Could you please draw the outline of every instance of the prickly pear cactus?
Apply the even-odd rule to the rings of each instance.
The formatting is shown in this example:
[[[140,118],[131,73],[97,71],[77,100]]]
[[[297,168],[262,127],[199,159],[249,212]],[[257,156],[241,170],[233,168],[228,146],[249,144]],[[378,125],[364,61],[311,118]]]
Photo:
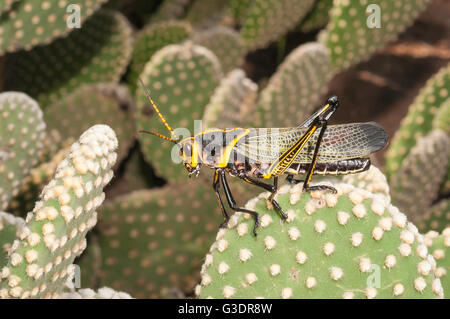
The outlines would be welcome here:
[[[57,101],[72,91],[81,84],[105,82],[117,82],[125,71],[131,57],[132,49],[132,29],[125,17],[121,13],[108,10],[101,10],[87,20],[83,27],[72,32],[66,38],[56,40],[49,45],[37,47],[28,52],[21,51],[15,55],[9,71],[9,85],[12,89],[26,92],[36,99],[44,110],[47,105]]]
[[[450,199],[443,199],[432,206],[428,209],[418,218],[417,225],[419,229],[422,233],[429,231],[435,231],[439,232],[448,227],[450,227]]]
[[[53,177],[58,164],[69,154],[71,148],[67,147],[55,154],[49,162],[45,162],[33,168],[30,172],[24,179],[17,195],[13,198],[9,204],[7,211],[16,216],[21,216],[25,217],[28,212],[32,210],[43,188]]]
[[[194,134],[194,120],[202,120],[204,109],[220,80],[222,76],[219,62],[213,53],[205,48],[187,42],[182,45],[169,45],[158,51],[146,65],[141,77],[145,85],[148,89],[154,101],[173,129],[178,128],[189,129],[180,133],[184,136]],[[141,149],[145,157],[156,169],[156,173],[172,180],[185,180],[186,176],[184,167],[173,162],[171,151],[173,144],[148,134],[139,134],[139,138]],[[144,89],[140,86],[136,92],[137,106],[137,126],[139,130],[152,130],[167,135],[171,135],[152,108],[145,95]]]
[[[441,106],[433,121],[433,129],[438,129],[442,130],[450,137],[450,98],[448,98]],[[449,163],[447,166],[447,172],[443,182],[440,189],[440,193],[445,194],[450,194],[450,152],[449,154]]]
[[[242,37],[250,50],[252,50],[266,47],[271,42],[276,40],[295,27],[296,24],[306,15],[313,5],[314,0],[281,0],[277,1],[265,0],[254,0],[245,11],[245,18],[242,19],[242,27],[240,31]]]
[[[214,238],[222,218],[220,214],[215,196],[209,184],[205,186],[199,179],[179,185],[170,185],[160,189],[135,191],[105,204],[102,210],[99,225],[99,242],[101,249],[102,263],[100,281],[100,286],[106,285],[118,290],[126,291],[137,298],[155,298],[168,296],[170,288],[174,287],[186,292],[192,291],[198,279],[200,266],[211,242]]]
[[[387,203],[391,203],[390,190],[386,176],[377,167],[372,164],[369,170],[356,174],[343,175],[342,180],[345,183],[350,184],[356,187],[370,192],[375,195],[379,196]]]
[[[131,146],[134,141],[136,128],[134,124],[135,108],[134,102],[128,89],[126,86],[113,83],[100,83],[98,84],[88,84],[82,85],[58,101],[48,106],[45,111],[44,118],[48,127],[52,129],[56,129],[64,140],[71,138],[75,138],[90,127],[98,123],[106,124],[112,128],[121,142],[118,149],[118,162],[120,162],[127,154]]]
[[[440,279],[443,287],[445,299],[449,299],[450,297],[450,234],[450,227],[446,227],[440,234],[434,231],[428,232],[425,236],[425,242],[430,252],[433,256],[436,261],[437,265],[435,272],[435,276]]]
[[[0,212],[0,269],[6,265],[8,256],[8,252],[17,236],[18,231],[24,226],[25,222],[21,217],[15,217],[8,213],[4,212]]]
[[[272,77],[266,87],[262,90],[258,103],[259,114],[261,119],[254,126],[267,127],[283,127],[296,126],[309,116],[324,100],[323,95],[326,90],[327,84],[331,77],[329,60],[326,49],[320,43],[309,43],[300,46],[289,54]]]
[[[116,160],[117,140],[113,131],[107,125],[96,125],[82,134],[77,143],[73,144],[69,156],[59,164],[54,178],[44,189],[41,195],[41,200],[37,202],[32,212],[27,215],[25,226],[20,230],[18,235],[8,252],[9,256],[8,263],[1,269],[0,294],[1,298],[41,298],[58,297],[62,291],[64,283],[73,275],[74,269],[72,262],[86,247],[86,233],[96,224],[97,218],[96,209],[100,206],[104,199],[103,187],[107,185],[113,176],[111,168]]]
[[[218,26],[201,32],[197,32],[191,39],[194,43],[205,47],[213,52],[219,60],[224,74],[226,74],[235,68],[242,64],[246,51],[244,43],[238,32],[230,28],[222,26]]]
[[[332,65],[339,70],[344,69],[367,59],[386,43],[397,39],[398,35],[411,25],[423,9],[425,9],[430,0],[380,0],[375,3],[368,1],[359,1],[343,0],[333,2],[333,7],[330,12],[330,20],[325,30],[320,33],[318,39],[322,43],[329,49]]]
[[[37,103],[26,94],[18,92],[6,92],[0,94],[0,114],[2,119],[0,123],[0,210],[5,210],[13,196],[17,195],[23,182],[23,178],[28,174],[33,166],[36,165],[43,148],[43,140],[45,136],[45,126],[42,113]]]
[[[418,95],[409,109],[408,113],[402,121],[399,129],[391,140],[391,145],[386,155],[386,163],[385,168],[389,182],[392,177],[400,168],[404,160],[416,143],[418,138],[426,135],[432,130],[433,122],[435,116],[442,105],[449,97],[450,79],[450,63],[447,66],[441,69],[438,73],[428,80],[425,86]]]
[[[107,0],[99,0],[95,1],[87,0],[78,1],[75,6],[65,1],[51,0],[38,2],[32,1],[23,1],[5,0],[0,6],[0,12],[4,12],[0,24],[0,28],[2,31],[0,35],[0,56],[7,52],[12,52],[24,49],[28,51],[32,48],[39,44],[48,44],[56,38],[64,37],[69,33],[77,29],[77,22],[83,22],[100,8]]]
[[[150,22],[153,23],[164,21],[181,18],[185,13],[187,5],[190,3],[190,0],[164,0],[159,6],[157,10],[150,18]]]
[[[432,203],[438,196],[438,191],[447,170],[448,160],[448,155],[450,151],[450,139],[442,130],[434,130],[425,137],[419,138],[417,142],[403,162],[401,166],[391,179],[391,189],[392,201],[415,222],[418,222],[430,207]],[[424,172],[432,172],[432,174],[424,174]]]
[[[187,11],[185,18],[188,21],[196,28],[201,29],[216,24],[221,17],[224,13],[224,11],[227,7],[229,0],[213,0],[215,1],[207,0],[193,0]]]
[[[301,32],[308,32],[322,27],[327,24],[329,19],[330,11],[333,6],[333,0],[317,0],[314,5],[312,9],[301,23],[300,28]]]
[[[241,23],[242,19],[245,18],[245,14],[252,2],[252,0],[230,0],[229,6],[231,15],[237,23]]]
[[[293,187],[286,185],[281,188],[277,199],[288,215],[287,222],[280,222],[278,214],[272,209],[268,209],[265,198],[269,194],[263,194],[247,203],[246,208],[255,210],[261,215],[261,225],[256,239],[252,234],[254,221],[244,214],[238,213],[232,217],[228,229],[219,232],[202,267],[202,280],[195,293],[201,298],[356,298],[434,298],[443,296],[442,285],[434,276],[435,260],[429,255],[422,236],[417,230],[397,208],[387,203],[378,196],[347,184],[333,183],[338,191],[337,195],[321,192],[303,193],[300,184]]]
[[[228,74],[221,82],[214,92],[208,105],[206,106],[203,118],[203,123],[204,129],[211,128],[220,128],[224,129],[229,128],[245,126],[247,127],[249,120],[253,115],[256,110],[257,85],[245,76],[244,70],[239,69],[235,69]]]
[[[108,287],[104,287],[99,289],[95,291],[89,288],[81,289],[74,290],[73,292],[66,292],[61,295],[62,299],[133,299],[129,294],[124,292],[116,291]]]
[[[192,31],[191,25],[185,21],[166,21],[158,23],[150,24],[137,34],[136,36],[130,68],[130,72],[127,78],[127,82],[133,95],[137,87],[137,80],[145,65],[151,58],[153,54],[165,46],[171,44],[176,44],[186,39],[191,35]]]

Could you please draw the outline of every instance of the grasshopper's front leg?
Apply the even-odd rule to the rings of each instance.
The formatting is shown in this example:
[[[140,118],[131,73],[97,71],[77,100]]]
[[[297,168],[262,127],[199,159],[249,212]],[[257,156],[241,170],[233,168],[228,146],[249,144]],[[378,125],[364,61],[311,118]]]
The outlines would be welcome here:
[[[259,226],[260,222],[259,215],[257,212],[242,208],[237,207],[236,203],[234,199],[229,186],[227,182],[225,172],[223,169],[219,168],[220,169],[216,169],[216,174],[221,177],[220,178],[223,186],[227,201],[229,205],[232,210],[237,211],[243,212],[252,215],[254,218],[255,222],[254,226],[253,231],[254,236],[257,236],[257,231],[256,231]],[[227,223],[229,218],[225,220],[223,224]],[[216,175],[215,176],[216,179]]]

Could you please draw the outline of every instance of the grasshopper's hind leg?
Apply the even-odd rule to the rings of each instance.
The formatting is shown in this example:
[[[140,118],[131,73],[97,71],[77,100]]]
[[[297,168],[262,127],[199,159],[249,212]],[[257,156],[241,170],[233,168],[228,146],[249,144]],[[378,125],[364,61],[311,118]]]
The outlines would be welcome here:
[[[333,193],[335,194],[337,192],[335,188],[331,186],[325,185],[316,185],[310,186],[309,183],[305,186],[305,180],[302,180],[294,179],[293,176],[294,175],[288,174],[286,178],[286,181],[292,185],[295,185],[300,183],[304,183],[303,188],[304,191],[308,191],[325,190],[329,190]]]
[[[232,210],[237,211],[243,212],[252,215],[254,218],[255,222],[254,226],[253,231],[254,236],[257,236],[257,231],[256,231],[259,226],[260,222],[259,215],[257,212],[242,208],[237,207],[228,184],[226,178],[225,172],[221,169],[216,169],[216,174],[220,174],[220,176],[226,197],[229,205]]]

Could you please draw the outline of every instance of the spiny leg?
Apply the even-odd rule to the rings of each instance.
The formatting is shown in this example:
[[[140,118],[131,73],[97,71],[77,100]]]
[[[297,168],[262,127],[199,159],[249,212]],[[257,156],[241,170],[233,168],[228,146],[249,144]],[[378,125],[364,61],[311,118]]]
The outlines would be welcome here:
[[[271,202],[282,218],[284,220],[286,220],[288,216],[284,213],[281,207],[277,201],[273,199],[273,198],[276,193],[278,189],[278,181],[277,177],[274,177],[274,185],[272,185],[261,182],[246,175],[245,172],[242,172],[237,176],[246,182],[252,185],[254,185],[262,188],[272,193],[270,197],[269,196],[269,201]]]
[[[327,127],[327,121],[326,119],[322,119],[320,120],[321,124],[321,129],[319,133],[318,139],[316,144],[312,161],[307,173],[307,175],[304,181],[303,187],[303,191],[307,191],[324,190],[328,189],[329,190],[333,193],[337,193],[336,189],[333,187],[325,185],[321,185],[309,186],[310,181],[316,165],[317,161],[318,154],[321,142],[325,131]],[[295,180],[291,178],[292,181],[296,181]]]
[[[229,205],[232,210],[247,213],[253,216],[255,220],[253,231],[254,236],[258,236],[256,230],[259,226],[260,222],[259,218],[259,214],[257,212],[237,207],[226,179],[225,172],[221,169],[217,169],[216,172],[218,172],[220,175],[225,194]]]
[[[213,180],[213,187],[219,203],[224,220],[220,225],[219,227],[222,228],[226,227],[230,218],[224,207],[219,191],[220,181],[218,173],[216,169]]]

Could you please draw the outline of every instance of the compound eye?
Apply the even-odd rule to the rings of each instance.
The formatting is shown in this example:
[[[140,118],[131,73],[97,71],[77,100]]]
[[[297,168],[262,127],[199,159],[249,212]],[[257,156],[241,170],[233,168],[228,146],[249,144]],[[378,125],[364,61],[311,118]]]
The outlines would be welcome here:
[[[183,149],[180,149],[179,151],[179,155],[182,156],[183,156]]]

